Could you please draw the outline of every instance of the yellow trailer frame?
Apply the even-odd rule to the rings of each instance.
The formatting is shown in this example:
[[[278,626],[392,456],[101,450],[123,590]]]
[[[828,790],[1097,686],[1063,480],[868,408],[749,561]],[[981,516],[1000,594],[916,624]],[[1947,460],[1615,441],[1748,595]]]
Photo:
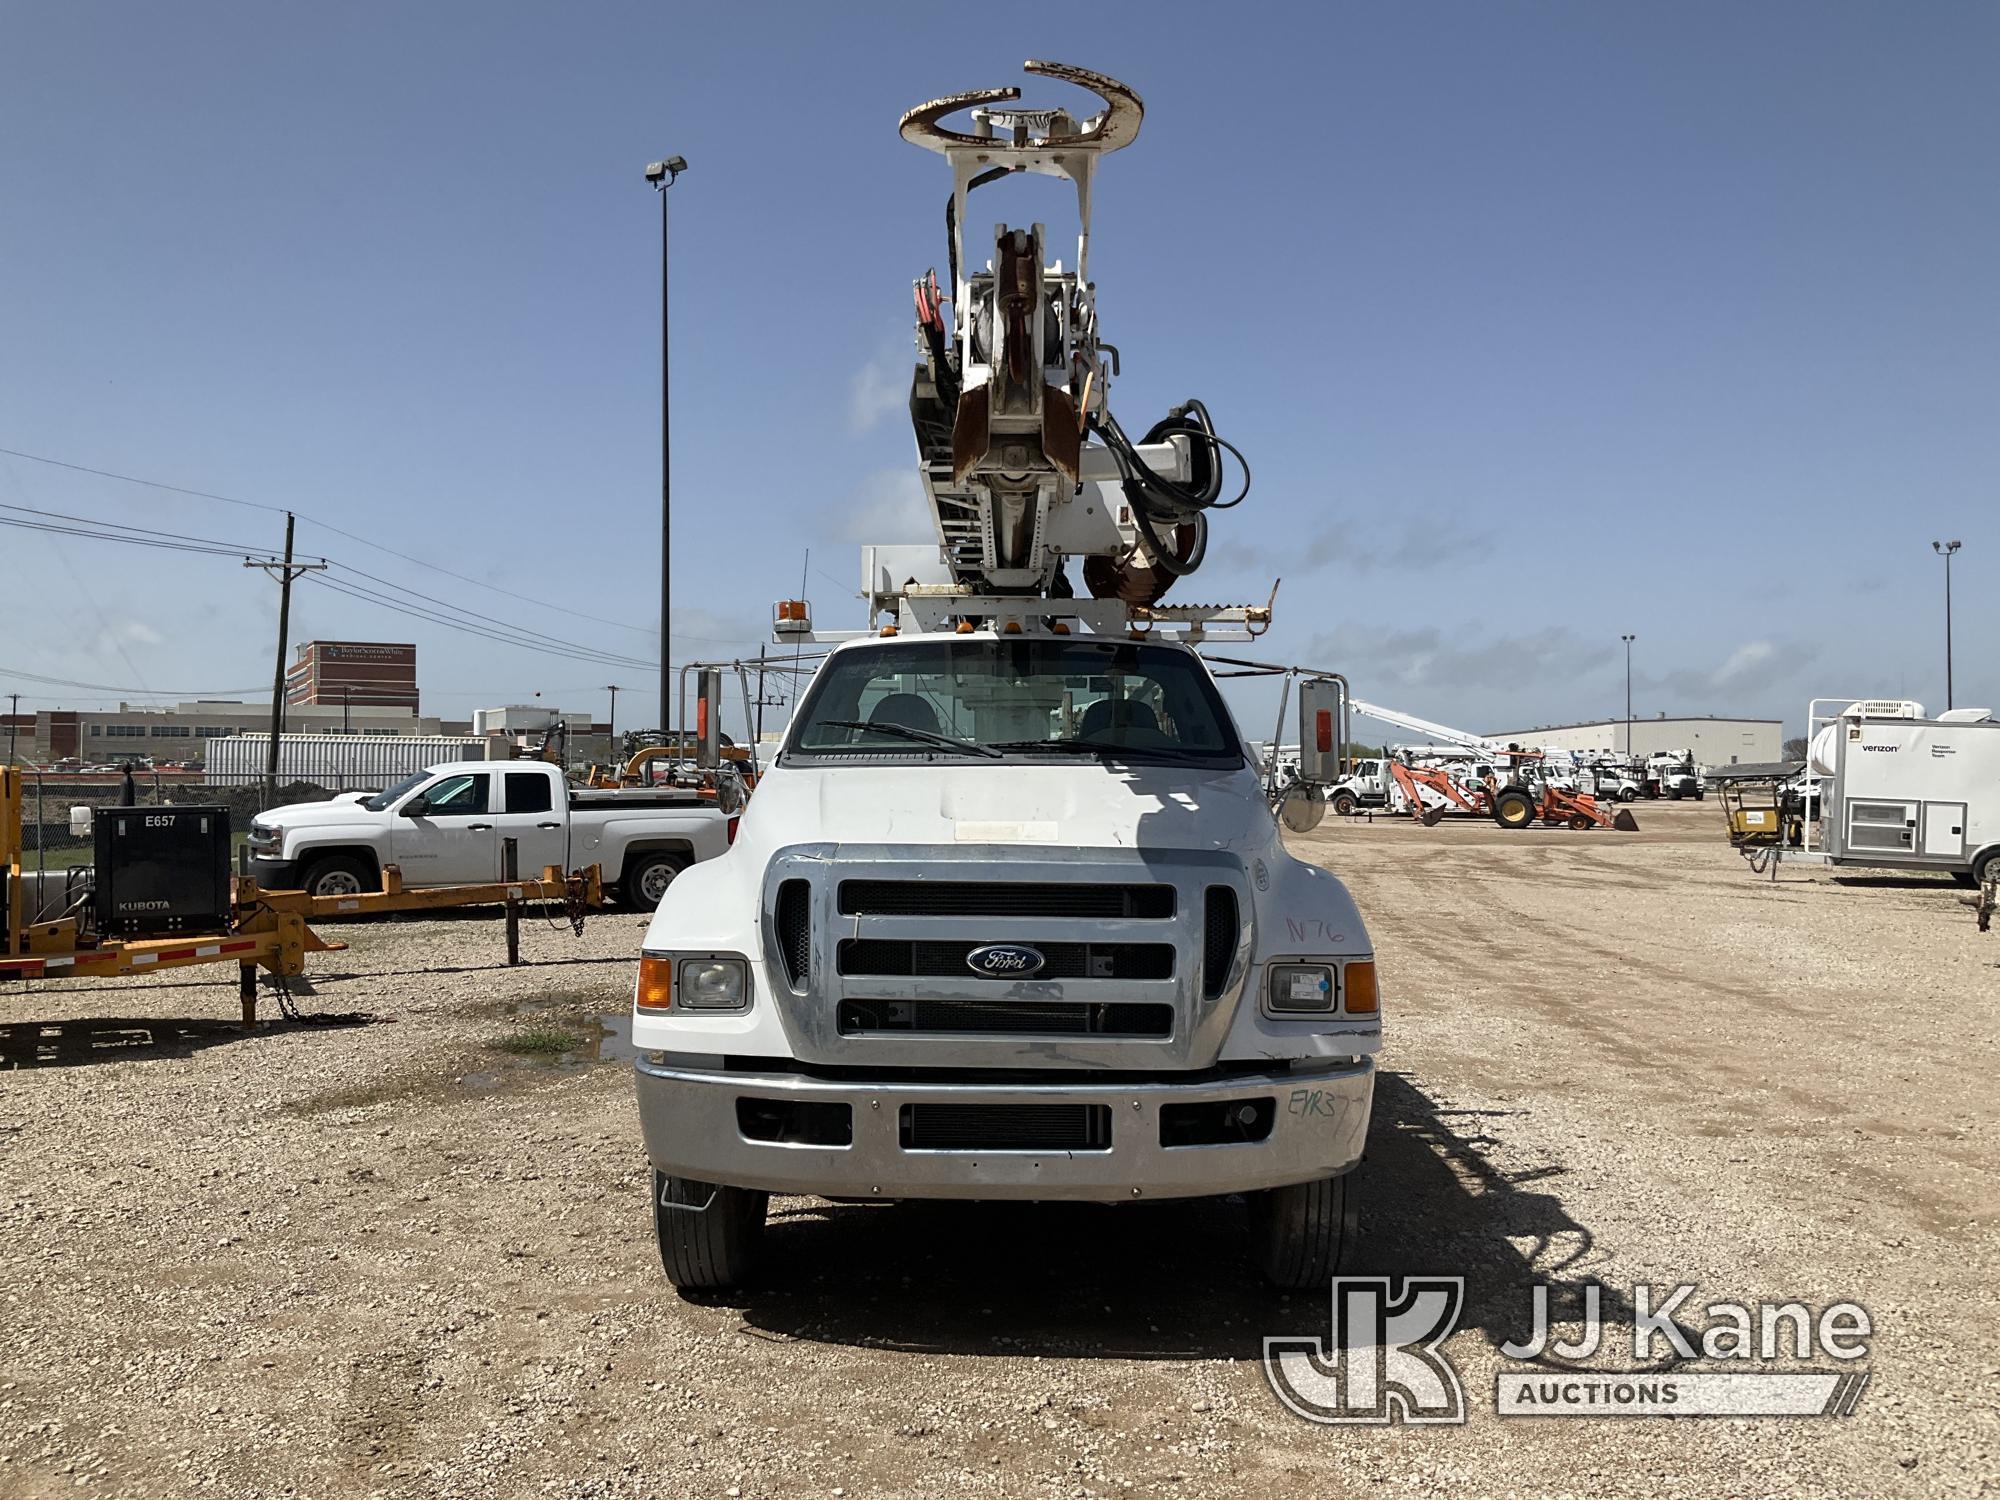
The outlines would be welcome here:
[[[546,866],[539,878],[479,884],[407,889],[399,866],[393,864],[383,867],[383,890],[343,896],[314,896],[302,890],[272,890],[261,887],[251,877],[237,876],[234,883],[234,901],[240,922],[262,909],[319,918],[469,906],[561,901],[573,909],[603,906],[602,874],[596,864],[568,875],[557,865]]]
[[[209,963],[235,962],[239,965],[242,1018],[246,1027],[255,1025],[257,1001],[255,975],[260,966],[282,980],[304,973],[306,953],[342,950],[346,944],[322,939],[309,928],[302,911],[271,908],[238,914],[229,933],[155,939],[88,942],[73,917],[46,922],[26,920],[22,862],[23,775],[15,768],[0,768],[0,860],[4,860],[6,925],[0,953],[0,979],[106,978]]]

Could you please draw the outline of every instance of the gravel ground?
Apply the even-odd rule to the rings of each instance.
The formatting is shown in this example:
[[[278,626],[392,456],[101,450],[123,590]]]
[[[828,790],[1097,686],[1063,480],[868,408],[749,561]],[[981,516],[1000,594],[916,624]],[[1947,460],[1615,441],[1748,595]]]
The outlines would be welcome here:
[[[1379,945],[1391,1039],[1363,1183],[1359,1271],[1466,1275],[1469,1307],[1450,1345],[1473,1405],[1463,1428],[1314,1428],[1280,1410],[1259,1371],[1263,1335],[1326,1332],[1325,1299],[1262,1291],[1244,1257],[1240,1204],[1087,1207],[774,1204],[772,1286],[705,1304],[679,1300],[659,1275],[626,1062],[599,1017],[623,1012],[642,920],[596,917],[583,937],[531,924],[522,969],[503,967],[499,923],[475,916],[330,928],[352,947],[315,960],[308,1011],[366,1013],[352,1025],[236,1028],[233,968],[107,984],[0,986],[0,1293],[0,1495],[759,1495],[1462,1492],[1478,1495],[1930,1495],[2000,1490],[2000,1249],[1996,1249],[1995,1014],[2000,946],[1940,882],[1805,874],[1754,880],[1721,841],[1714,805],[1644,807],[1640,835],[1331,819],[1298,847],[1351,881]],[[1525,1332],[1528,1284],[1572,1285],[1699,1282],[1704,1295],[1862,1301],[1877,1319],[1860,1411],[1844,1421],[1516,1421],[1492,1414],[1497,1341]]]

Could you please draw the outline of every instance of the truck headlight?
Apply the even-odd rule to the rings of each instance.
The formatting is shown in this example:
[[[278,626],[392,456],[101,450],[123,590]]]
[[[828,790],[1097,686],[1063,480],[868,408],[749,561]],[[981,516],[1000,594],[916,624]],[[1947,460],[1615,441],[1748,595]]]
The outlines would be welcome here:
[[[247,842],[252,845],[260,847],[272,847],[282,842],[282,828],[275,825],[265,825],[253,822],[248,833]]]
[[[681,959],[677,979],[677,1002],[680,1007],[693,1010],[728,1011],[746,1009],[749,999],[748,965],[744,960],[735,958]]]
[[[716,1012],[742,1011],[749,1009],[751,990],[747,960],[735,956],[685,957],[676,958],[665,955],[643,955],[634,1000],[640,1011],[682,1010]]]
[[[1331,964],[1272,964],[1268,972],[1267,989],[1269,1009],[1282,1012],[1324,1012],[1335,1008],[1335,983]]]

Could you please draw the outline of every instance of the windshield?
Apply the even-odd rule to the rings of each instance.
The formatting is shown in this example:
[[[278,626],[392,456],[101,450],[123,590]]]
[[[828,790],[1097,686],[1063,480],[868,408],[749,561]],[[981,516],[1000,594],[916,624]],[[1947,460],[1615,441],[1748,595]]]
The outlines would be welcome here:
[[[427,770],[415,773],[390,787],[363,800],[363,805],[373,811],[379,812],[387,810],[404,795],[429,780],[433,773]]]
[[[1241,764],[1241,746],[1218,693],[1196,656],[1183,648],[1083,639],[986,639],[911,642],[845,651],[830,658],[813,681],[789,736],[785,758],[1040,759],[1096,756],[1219,766]]]

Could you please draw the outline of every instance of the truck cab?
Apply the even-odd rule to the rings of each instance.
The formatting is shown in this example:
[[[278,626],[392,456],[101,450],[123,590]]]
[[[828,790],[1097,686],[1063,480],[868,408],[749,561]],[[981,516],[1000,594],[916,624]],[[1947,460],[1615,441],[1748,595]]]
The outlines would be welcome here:
[[[1327,803],[1337,815],[1348,816],[1360,808],[1384,807],[1389,803],[1389,776],[1382,759],[1365,759],[1354,762],[1351,771],[1334,783],[1327,791]]]
[[[638,1095],[664,1269],[681,1289],[730,1286],[754,1274],[769,1194],[813,1194],[839,1199],[1049,1199],[1126,1203],[1244,1193],[1265,1272],[1283,1286],[1322,1285],[1338,1264],[1353,1213],[1345,1176],[1362,1155],[1382,1034],[1373,950],[1355,904],[1338,878],[1286,852],[1247,744],[1202,659],[1188,644],[1026,630],[891,634],[838,646],[820,667],[726,854],[686,872],[666,891],[646,936],[634,1007]]]

